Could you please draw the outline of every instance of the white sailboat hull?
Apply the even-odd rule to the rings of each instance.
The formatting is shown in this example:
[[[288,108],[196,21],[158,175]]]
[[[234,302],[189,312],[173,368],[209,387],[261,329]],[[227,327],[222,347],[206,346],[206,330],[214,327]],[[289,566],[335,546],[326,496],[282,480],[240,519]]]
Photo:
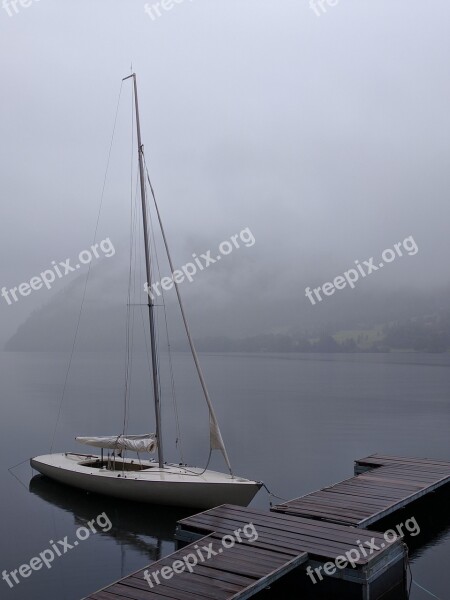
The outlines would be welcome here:
[[[30,460],[32,468],[44,475],[61,483],[91,492],[128,500],[161,505],[207,509],[226,503],[244,506],[248,505],[261,487],[262,483],[208,470],[204,472],[198,468],[168,464],[162,471],[154,461],[133,461],[129,459],[117,459],[116,470],[97,468],[100,461],[99,456],[64,453],[36,457]],[[144,470],[132,470],[141,466]]]

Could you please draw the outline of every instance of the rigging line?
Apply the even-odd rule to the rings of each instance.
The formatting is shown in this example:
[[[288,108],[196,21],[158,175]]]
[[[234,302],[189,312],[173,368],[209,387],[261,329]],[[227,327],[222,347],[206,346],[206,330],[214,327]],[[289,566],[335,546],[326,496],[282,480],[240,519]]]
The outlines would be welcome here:
[[[147,329],[145,325],[144,313],[143,308],[144,306],[148,307],[148,302],[144,305],[139,303],[140,311],[143,328],[142,330],[144,335],[144,342],[146,351],[149,373],[151,373],[151,361],[148,348],[147,337]],[[139,258],[139,281],[144,281],[143,268],[143,260],[142,253],[136,254]],[[138,228],[137,241],[138,247],[141,248],[142,246],[142,233],[140,225]]]
[[[164,290],[161,288],[162,300],[162,304],[165,328],[165,336],[167,341],[169,372],[171,390],[172,404],[174,412],[176,432],[176,439],[175,444],[179,454],[180,462],[184,464],[184,456],[179,415],[174,376],[172,354],[170,344],[170,339],[168,325],[166,298]],[[154,244],[154,255],[160,282],[162,280],[161,271],[158,253],[156,245],[156,238],[154,232],[154,227],[150,209],[149,211],[149,219],[151,224],[153,244]]]
[[[126,428],[128,428],[131,401],[133,380],[132,375],[133,369],[133,365],[135,330],[135,314],[134,309],[131,312],[131,328],[130,351],[129,387],[128,392],[128,410],[126,424]],[[135,207],[133,225],[133,238],[134,242],[133,255],[134,259],[133,266],[133,298],[136,298],[136,268],[137,252],[136,229],[138,226],[137,216],[138,190],[138,172],[136,178]]]
[[[141,315],[143,327],[144,335],[144,339],[145,345],[148,364],[149,369],[149,373],[151,376],[151,359],[148,345],[147,334],[147,330],[145,322],[143,307],[142,305],[141,308]]]
[[[131,203],[130,226],[130,238],[129,261],[128,283],[127,292],[126,323],[126,337],[125,360],[125,376],[124,399],[123,433],[124,436],[125,434],[127,415],[127,409],[129,388],[130,366],[130,330],[131,294],[132,263],[133,233],[133,216],[132,203]]]
[[[151,212],[148,206],[148,203],[146,203],[147,213],[147,219],[150,226],[151,238],[151,242],[150,251],[152,255],[152,264],[156,263],[158,272],[159,268],[158,256],[155,237],[153,222]],[[160,360],[159,352],[156,352],[156,355],[158,379],[157,383],[158,383],[159,396],[162,397],[161,377]],[[160,345],[160,336],[159,317],[159,313],[157,310],[155,316],[156,326],[157,342],[156,347],[158,348]]]
[[[132,378],[134,358],[135,323],[135,314],[134,309],[131,309],[131,326],[130,349],[129,378],[128,400],[127,427],[129,420],[132,390],[133,378]],[[133,289],[131,293],[136,297],[135,265],[137,248],[136,247],[136,235],[137,219],[136,220],[137,209],[136,208],[133,226],[134,227],[133,234],[134,245],[133,254],[133,279],[132,283]],[[136,203],[137,205],[138,185],[138,177],[136,174]]]
[[[65,376],[61,398],[51,444],[50,449],[51,454],[53,451],[57,431],[61,416],[62,408],[66,392],[70,370],[74,354],[83,310],[92,263],[89,263],[85,282],[80,309],[77,320],[74,337],[69,359],[68,367]],[[98,213],[93,238],[93,244],[95,243],[97,235],[104,198],[112,151],[115,135],[123,84],[122,80],[119,92],[114,121],[113,130],[110,143],[106,167],[103,182]]]
[[[144,305],[140,304],[140,311],[143,328],[144,336],[144,340],[148,366],[150,378],[154,377],[153,376],[152,365],[149,347],[147,338],[151,335],[150,334],[146,325],[144,315],[144,306],[148,307],[148,304]],[[140,265],[140,280],[143,281],[143,259],[141,254],[139,263]],[[142,229],[143,228],[139,227],[138,234],[139,241],[139,245],[141,245],[142,239]]]
[[[129,262],[126,319],[126,339],[125,362],[125,376],[124,399],[123,435],[126,433],[129,410],[129,402],[131,391],[132,352],[133,345],[134,323],[134,312],[131,308],[131,296],[133,264],[133,252],[135,233],[135,213],[133,203],[136,197],[138,180],[136,179],[135,197],[133,199],[133,172],[131,176],[130,216],[130,237]]]
[[[143,306],[145,305],[140,304],[140,312],[142,321],[144,337],[144,340],[149,371],[149,375],[151,376],[152,370],[151,363],[151,359],[149,350],[147,336],[148,334],[144,316],[144,311]],[[141,253],[139,262],[140,272],[140,280],[143,281],[143,259]],[[142,234],[141,229],[139,226],[138,235],[138,241],[140,247],[142,240]]]
[[[125,420],[124,430],[127,431],[129,422],[132,387],[133,354],[134,342],[134,332],[135,314],[133,309],[131,312],[131,308],[135,305],[129,301],[130,309],[131,313],[129,315],[130,320],[131,334],[127,339],[129,342],[128,369],[126,374],[127,378],[127,392],[125,396],[126,410],[126,415],[124,415],[124,422]],[[137,252],[137,237],[136,233],[138,209],[138,194],[139,176],[137,171],[136,176],[135,196],[131,198],[135,205],[133,213],[131,234],[132,238],[132,247],[131,252],[134,257],[134,266],[136,262]],[[135,291],[136,287],[135,278],[136,280],[136,267],[132,268],[133,292],[133,300],[136,295]],[[130,295],[128,300],[131,300],[131,289],[129,288]]]
[[[204,396],[209,409],[210,431],[210,447],[213,443],[215,448],[220,449],[227,465],[229,472],[233,476],[231,465],[218,422],[209,394],[195,347],[187,320],[177,280],[173,279],[175,289],[186,333],[197,372]],[[144,153],[142,151],[147,177],[160,227],[168,260],[172,274],[174,273],[174,268],[158,205],[156,200],[156,196],[152,185]]]
[[[162,433],[162,422],[161,391],[159,367],[159,354],[158,350],[159,344],[159,329],[157,325],[157,319],[158,315],[154,310],[154,305],[149,296],[148,303],[150,327],[151,359],[152,361],[152,377],[153,393],[155,405],[155,418],[158,449],[158,455],[160,467],[163,468],[162,447],[163,438]],[[147,284],[151,286],[153,267],[153,261],[151,256],[152,246],[149,242],[148,215],[149,217],[147,194],[147,190],[144,177],[142,160],[143,156],[143,148],[142,144],[139,150],[140,164],[140,179],[142,199],[142,213],[144,242],[146,257],[146,266]]]
[[[184,463],[184,460],[181,435],[181,431],[175,385],[172,356],[168,324],[166,301],[165,300],[165,291],[161,286],[162,303],[168,351],[169,372],[171,387],[171,393],[175,419],[176,431],[177,435],[176,444],[177,449],[179,450],[181,463]],[[149,212],[149,219],[151,227],[155,259],[159,281],[163,280],[162,279],[159,258],[156,245],[154,231],[153,221],[150,209]]]
[[[126,341],[127,351],[126,362],[125,385],[124,411],[123,432],[124,437],[128,429],[132,381],[133,357],[134,335],[134,312],[131,308],[132,268],[133,262],[133,253],[135,236],[136,222],[136,217],[137,209],[133,210],[133,196],[131,196],[130,241],[130,268],[128,290],[127,323]],[[138,183],[138,178],[136,178],[136,183],[135,200],[137,199]],[[123,475],[125,471],[125,462],[123,459],[122,464]],[[121,454],[125,459],[126,450]]]
[[[181,462],[185,463],[183,455],[181,430],[178,410],[178,406],[175,385],[173,366],[172,353],[171,349],[167,313],[167,308],[165,298],[165,292],[163,288],[161,288],[162,298],[162,304],[163,310],[168,352],[169,370],[172,400],[174,412],[177,436],[176,443],[177,448],[179,449]],[[155,242],[155,253],[157,269],[160,282],[162,279],[159,260]],[[150,220],[152,228],[153,238],[155,240],[153,225],[150,214]]]
[[[184,456],[182,444],[182,437],[179,416],[174,374],[173,365],[172,350],[171,348],[169,331],[167,314],[166,305],[163,296],[163,306],[165,326],[167,340],[168,354],[170,378],[172,399],[176,426],[177,436],[176,444],[179,449],[181,462],[184,462]]]

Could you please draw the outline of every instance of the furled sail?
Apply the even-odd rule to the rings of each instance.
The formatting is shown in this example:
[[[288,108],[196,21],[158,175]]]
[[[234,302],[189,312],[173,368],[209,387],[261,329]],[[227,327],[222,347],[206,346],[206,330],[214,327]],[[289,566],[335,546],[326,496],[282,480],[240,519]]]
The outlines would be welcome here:
[[[125,436],[121,435],[117,436],[91,437],[76,437],[76,441],[82,444],[105,449],[120,450],[128,450],[138,453],[145,452],[152,453],[156,451],[157,445],[156,434],[146,434],[144,435],[129,435]]]

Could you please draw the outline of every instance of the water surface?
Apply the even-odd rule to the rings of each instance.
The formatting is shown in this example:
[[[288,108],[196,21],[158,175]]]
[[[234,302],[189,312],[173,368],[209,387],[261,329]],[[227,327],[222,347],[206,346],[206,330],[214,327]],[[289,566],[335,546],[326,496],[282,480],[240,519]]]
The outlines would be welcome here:
[[[201,358],[234,469],[238,475],[264,480],[270,489],[283,498],[294,498],[353,475],[353,460],[374,453],[450,459],[450,355],[389,354],[363,355],[240,355],[203,354]],[[51,569],[40,569],[11,589],[0,579],[1,598],[16,600],[77,600],[173,551],[175,522],[186,512],[129,503],[88,495],[36,477],[26,463],[14,470],[20,481],[9,475],[7,469],[34,455],[49,453],[60,406],[61,412],[55,438],[55,451],[76,450],[75,435],[107,435],[121,432],[124,402],[124,358],[116,354],[76,354],[62,407],[61,394],[68,357],[63,354],[2,352],[0,358],[2,389],[2,411],[0,443],[3,478],[1,501],[0,569],[10,572],[48,548],[50,540],[74,539],[76,529],[105,511],[112,523],[110,531],[96,533],[54,561]],[[205,466],[208,454],[208,418],[189,354],[174,354],[174,369],[179,419],[182,424],[183,459],[199,466]],[[413,578],[443,600],[450,597],[450,573],[447,567],[450,554],[449,518],[443,513],[429,514],[421,512],[426,541],[412,552]],[[134,358],[132,394],[128,415],[130,434],[154,431],[148,369],[144,359]],[[162,356],[163,413],[167,460],[179,460],[179,448],[175,444],[175,420],[166,361]],[[260,491],[252,505],[268,509],[268,495]],[[420,600],[431,597],[415,585],[410,598]],[[219,456],[215,457],[211,467],[224,468]]]

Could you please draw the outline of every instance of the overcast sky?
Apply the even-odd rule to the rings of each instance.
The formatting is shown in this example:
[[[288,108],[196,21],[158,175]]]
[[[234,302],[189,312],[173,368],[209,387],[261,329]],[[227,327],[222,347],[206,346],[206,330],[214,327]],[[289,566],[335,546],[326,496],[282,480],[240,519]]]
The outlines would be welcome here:
[[[0,152],[1,217],[0,224],[1,287],[12,288],[91,245],[96,220],[121,80],[130,72],[131,62],[138,75],[144,144],[177,266],[187,262],[193,252],[203,252],[248,226],[257,240],[253,247],[240,250],[200,276],[195,284],[208,306],[217,302],[218,313],[229,309],[233,322],[245,321],[242,294],[258,310],[258,302],[272,303],[274,312],[305,303],[304,288],[329,281],[347,269],[412,235],[419,248],[417,255],[404,257],[362,283],[367,290],[436,289],[449,284],[450,83],[449,74],[450,38],[448,34],[449,0],[344,0],[317,16],[307,0],[184,0],[152,19],[141,0],[30,0],[29,7],[0,8],[1,71]],[[111,238],[119,252],[109,260],[125,265],[130,192],[131,88],[128,81],[122,87],[115,140],[98,235]],[[0,298],[0,342],[5,341],[26,318],[70,282],[69,277],[58,282],[52,291],[39,290],[10,307]]]

